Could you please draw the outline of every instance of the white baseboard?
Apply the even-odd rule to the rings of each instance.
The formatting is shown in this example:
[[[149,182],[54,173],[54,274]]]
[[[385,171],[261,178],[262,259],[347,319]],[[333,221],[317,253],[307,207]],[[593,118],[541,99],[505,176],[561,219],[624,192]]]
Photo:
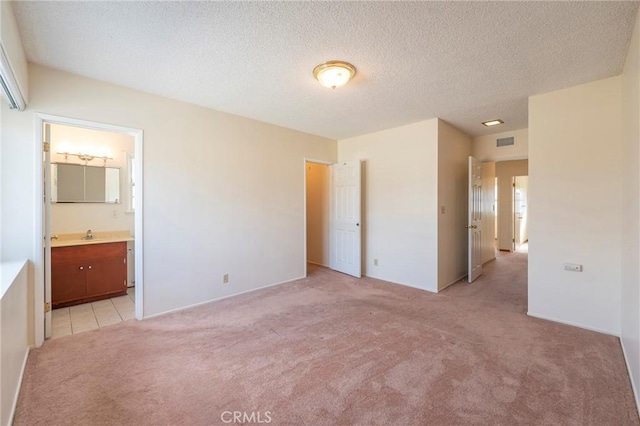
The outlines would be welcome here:
[[[539,314],[533,313],[529,311],[526,315],[536,318],[546,320],[576,327],[592,331],[617,337],[621,336],[617,333],[581,324],[569,321],[562,320],[555,318]]]
[[[443,287],[437,290],[439,292],[458,282],[460,282],[463,278],[467,277],[468,274],[463,274],[455,280],[447,284]]]
[[[20,392],[22,384],[28,358],[30,352],[32,348],[31,345],[27,350],[25,354],[20,373],[19,378],[19,385],[16,391],[10,413],[9,418],[9,425],[12,425],[17,407]]]
[[[640,416],[640,401],[636,384],[633,379],[633,376],[631,370],[624,343],[621,337],[620,342],[624,359],[631,384],[638,413]]]
[[[496,259],[495,255],[494,257],[488,260],[483,263],[483,266],[487,265],[487,264],[496,260]]]
[[[149,319],[188,309],[193,308],[207,304],[252,292],[263,289],[280,285],[285,284],[307,278],[303,276],[296,278],[276,283],[267,285],[253,289],[248,290],[212,299],[186,306],[177,308],[147,316],[144,317],[143,320]]]
[[[391,281],[391,280],[375,276],[363,274],[364,277],[370,278],[378,280],[387,282],[388,283],[400,285],[407,287],[413,288],[429,292],[430,293],[436,294],[438,293],[437,289],[435,290],[425,288],[417,286],[412,284],[395,281]]]

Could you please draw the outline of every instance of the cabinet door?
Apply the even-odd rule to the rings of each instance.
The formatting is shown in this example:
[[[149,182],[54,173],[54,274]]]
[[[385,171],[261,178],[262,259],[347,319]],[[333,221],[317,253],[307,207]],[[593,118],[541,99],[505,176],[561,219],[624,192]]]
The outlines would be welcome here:
[[[76,264],[59,264],[52,267],[52,302],[55,308],[57,304],[82,298],[87,296],[86,277],[86,267]]]
[[[117,258],[110,258],[91,261],[87,269],[87,294],[92,296],[126,291],[126,264],[124,264],[122,256]]]

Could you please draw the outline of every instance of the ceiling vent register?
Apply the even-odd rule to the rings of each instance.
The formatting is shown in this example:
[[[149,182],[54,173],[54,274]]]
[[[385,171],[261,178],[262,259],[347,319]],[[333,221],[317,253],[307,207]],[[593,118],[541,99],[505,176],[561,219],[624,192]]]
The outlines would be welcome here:
[[[513,137],[506,137],[504,138],[498,138],[496,142],[496,146],[498,147],[513,146],[515,143],[515,138]]]

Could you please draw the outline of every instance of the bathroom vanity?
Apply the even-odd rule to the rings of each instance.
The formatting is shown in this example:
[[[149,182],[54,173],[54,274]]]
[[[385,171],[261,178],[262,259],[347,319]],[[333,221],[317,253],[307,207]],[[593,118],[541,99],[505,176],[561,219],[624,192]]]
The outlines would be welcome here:
[[[127,235],[116,236],[110,235],[103,235],[85,241],[80,237],[57,237],[61,239],[52,242],[51,257],[51,274],[52,304],[54,309],[62,307],[125,295],[127,290],[127,242],[133,239]]]

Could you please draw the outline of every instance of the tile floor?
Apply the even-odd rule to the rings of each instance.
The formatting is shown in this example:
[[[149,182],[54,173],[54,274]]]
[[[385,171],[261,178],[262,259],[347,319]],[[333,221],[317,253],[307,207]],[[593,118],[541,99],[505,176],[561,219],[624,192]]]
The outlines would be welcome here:
[[[135,317],[135,293],[134,288],[127,289],[127,295],[85,304],[77,305],[65,308],[55,309],[52,312],[52,339],[79,333],[118,323]]]

